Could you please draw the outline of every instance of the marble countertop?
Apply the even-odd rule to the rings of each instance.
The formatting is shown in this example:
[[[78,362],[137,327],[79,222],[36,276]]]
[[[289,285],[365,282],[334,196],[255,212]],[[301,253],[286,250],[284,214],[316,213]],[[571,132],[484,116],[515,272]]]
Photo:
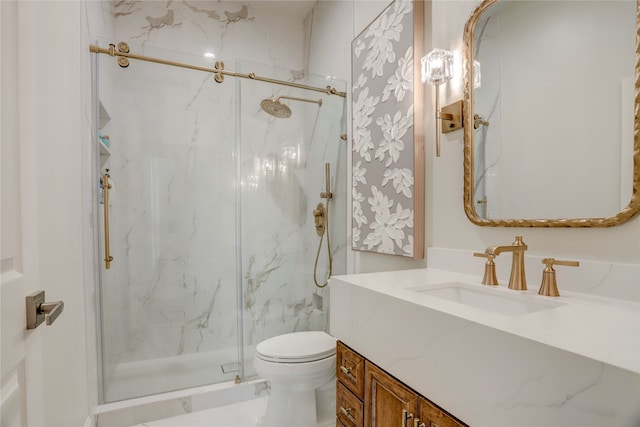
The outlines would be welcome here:
[[[349,275],[332,277],[333,287],[342,286],[346,283],[453,316],[487,327],[585,357],[639,374],[640,370],[640,304],[631,302],[565,291],[558,297],[545,297],[537,294],[537,286],[529,286],[528,291],[512,291],[505,285],[492,287],[481,285],[481,277],[427,268],[423,269]],[[468,284],[491,290],[498,295],[510,296],[514,293],[524,294],[524,298],[543,304],[557,305],[552,308],[519,315],[504,315],[462,304],[412,290],[439,284],[452,282]]]

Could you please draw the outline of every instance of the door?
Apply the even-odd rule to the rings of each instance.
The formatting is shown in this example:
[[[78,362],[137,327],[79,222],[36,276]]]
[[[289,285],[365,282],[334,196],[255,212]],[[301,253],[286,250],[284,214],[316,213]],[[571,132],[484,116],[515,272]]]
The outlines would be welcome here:
[[[0,299],[1,309],[1,405],[0,410],[2,426],[27,426],[27,412],[29,412],[29,425],[44,425],[42,418],[42,401],[33,393],[40,388],[35,382],[35,378],[42,378],[42,339],[40,330],[26,331],[25,297],[37,289],[38,264],[37,255],[37,231],[34,227],[28,228],[38,214],[34,206],[36,192],[29,187],[28,177],[34,162],[32,157],[20,154],[17,106],[18,99],[17,70],[17,5],[13,2],[0,2],[0,46],[2,54],[0,58],[0,88],[1,206]]]
[[[82,138],[81,67],[80,2],[54,2],[0,1],[0,329],[0,422],[1,426],[58,427],[80,426],[89,421],[87,354],[85,342],[85,305],[83,283],[83,218],[81,206],[81,144],[89,138]],[[46,303],[64,299],[64,311],[50,327],[43,323],[32,331],[26,328],[26,297],[38,290],[45,290]]]

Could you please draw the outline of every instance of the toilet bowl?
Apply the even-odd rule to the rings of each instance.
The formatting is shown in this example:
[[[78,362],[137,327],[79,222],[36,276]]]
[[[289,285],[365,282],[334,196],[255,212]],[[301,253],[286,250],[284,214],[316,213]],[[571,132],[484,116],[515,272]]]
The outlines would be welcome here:
[[[265,414],[256,425],[262,427],[322,427],[335,425],[335,393],[336,339],[322,331],[311,331],[285,334],[265,340],[257,345],[254,366],[256,373],[272,385]]]

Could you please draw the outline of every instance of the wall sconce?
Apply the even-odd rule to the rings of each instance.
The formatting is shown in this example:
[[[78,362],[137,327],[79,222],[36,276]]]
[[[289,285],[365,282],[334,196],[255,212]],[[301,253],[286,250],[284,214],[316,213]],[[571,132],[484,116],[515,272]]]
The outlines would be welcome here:
[[[477,89],[481,87],[481,67],[479,61],[475,60],[473,62],[473,77],[474,89]],[[474,129],[478,129],[482,125],[489,126],[489,122],[483,119],[480,115],[476,113],[473,117],[474,121]],[[482,218],[486,218],[486,211],[484,217]],[[477,202],[481,204],[481,201]],[[486,209],[486,203],[484,207]]]
[[[422,71],[422,79],[423,83],[429,82],[435,86],[435,106],[436,128],[436,156],[440,157],[440,133],[447,133],[462,128],[462,100],[446,106],[441,111],[439,99],[439,86],[448,81],[453,77],[453,52],[435,48],[421,59]],[[442,125],[441,120],[444,122],[444,129],[440,130]]]
[[[481,69],[480,62],[474,59],[473,64],[473,73],[474,89],[477,89],[481,87]]]

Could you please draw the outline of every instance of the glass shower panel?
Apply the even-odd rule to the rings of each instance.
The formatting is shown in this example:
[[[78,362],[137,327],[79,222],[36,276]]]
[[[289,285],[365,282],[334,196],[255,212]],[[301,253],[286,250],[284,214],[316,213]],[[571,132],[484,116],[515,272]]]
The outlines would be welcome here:
[[[108,147],[101,156],[101,174],[108,168],[112,187],[109,193],[110,243],[113,260],[108,270],[103,263],[100,273],[101,293],[103,400],[108,402],[234,379],[239,372],[238,311],[236,268],[235,148],[236,90],[233,82],[215,83],[212,74],[132,60],[128,69],[120,68],[113,57],[99,55],[98,75],[102,133],[108,136]],[[133,51],[144,55],[213,67],[202,58],[141,46],[132,46]],[[100,204],[100,221],[104,220]]]
[[[329,202],[329,238],[333,258],[332,275],[344,274],[346,270],[346,221],[347,186],[346,141],[340,137],[346,133],[345,98],[301,89],[238,80],[239,147],[241,251],[242,298],[245,378],[251,378],[254,373],[252,362],[256,345],[264,339],[288,332],[312,330],[328,330],[329,288],[317,288],[314,282],[314,266],[319,284],[326,282],[328,275],[327,236],[323,240],[317,263],[316,258],[321,239],[315,230],[313,212],[318,203],[326,201],[319,196],[325,189],[325,164],[330,163],[330,180],[333,197]],[[238,72],[253,72],[282,80],[322,87],[331,86],[341,91],[346,91],[346,82],[319,76],[304,76],[299,72],[238,60]],[[313,101],[322,100],[322,107],[315,103],[281,99],[292,111],[290,118],[277,118],[266,113],[260,106],[262,100],[276,98],[280,96],[304,98]]]

